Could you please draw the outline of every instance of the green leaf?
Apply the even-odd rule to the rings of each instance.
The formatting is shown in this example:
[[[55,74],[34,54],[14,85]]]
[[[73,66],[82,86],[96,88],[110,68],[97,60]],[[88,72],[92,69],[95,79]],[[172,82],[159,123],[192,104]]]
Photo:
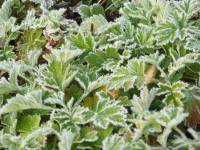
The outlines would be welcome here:
[[[51,89],[59,89],[62,91],[64,91],[67,86],[69,86],[69,85],[74,78],[77,72],[76,71],[72,71],[71,68],[70,62],[76,57],[80,55],[82,53],[79,51],[61,50],[60,51],[56,50],[53,50],[51,55],[46,55],[45,58],[48,62],[48,65],[44,67],[44,69],[40,72],[39,73],[38,77],[38,81],[40,84],[41,85]]]
[[[43,105],[42,100],[42,92],[40,91],[32,91],[34,92],[27,93],[27,94],[23,96],[24,95],[19,95],[19,94],[12,98],[7,100],[7,103],[0,108],[0,113],[1,115],[6,113],[17,112],[30,109],[46,110],[50,110],[50,107]]]
[[[94,33],[99,34],[103,32],[108,25],[108,22],[103,15],[92,15],[94,16],[85,19],[82,23],[80,27],[81,30],[84,34],[84,32],[89,33],[91,33],[91,31],[94,35]]]
[[[167,83],[168,84],[159,83],[159,91],[158,95],[165,95],[165,100],[164,98],[165,103],[170,104],[174,104],[175,106],[179,106],[183,105],[183,102],[180,100],[183,99],[185,97],[185,93],[184,95],[183,90],[185,90],[188,85],[189,84],[179,81],[171,84]]]
[[[112,48],[108,48],[104,51],[100,51],[89,53],[89,54],[86,58],[87,62],[92,66],[99,67],[99,68],[103,65],[107,63],[108,60],[112,60],[117,63],[117,62],[119,59],[119,54],[117,50],[118,49]]]
[[[153,34],[154,34],[154,33],[153,29],[149,28],[141,27],[143,28],[138,28],[136,35],[136,39],[138,44],[141,49],[144,48],[153,48],[154,46],[155,38]]]
[[[39,115],[26,115],[22,114],[18,119],[17,127],[17,131],[24,133],[28,133],[32,131],[33,131],[39,127],[41,118]]]
[[[137,88],[139,88],[143,85],[144,79],[145,67],[145,63],[141,60],[137,59],[133,58],[135,59],[130,60],[127,65],[128,66],[124,67],[123,66],[116,69],[111,76],[110,85],[109,85],[111,89],[115,89],[122,88],[126,91],[135,86],[137,86]]]
[[[177,127],[177,125],[181,123],[188,115],[188,114],[184,112],[183,108],[179,107],[180,108],[166,108],[168,107],[164,108],[161,112],[161,116],[162,114],[161,120],[162,120],[165,122],[161,123],[165,128],[162,134],[159,136],[158,137],[157,141],[164,147],[168,146],[167,145],[167,142],[169,135],[172,131],[172,129]]]
[[[5,0],[2,5],[0,9],[0,24],[1,24],[8,20],[12,12],[12,7],[14,3],[14,0]]]
[[[194,17],[192,16],[196,14],[197,14],[200,9],[199,7],[199,3],[198,0],[183,0],[179,2],[174,2],[176,9],[177,9],[182,12],[186,15],[188,16],[188,18]]]
[[[12,60],[14,61],[2,61],[0,64],[0,70],[3,71],[7,72],[9,73],[9,77],[7,81],[3,76],[0,80],[0,94],[7,94],[16,92],[20,92],[24,91],[25,88],[24,88],[18,84],[18,78],[19,76],[23,78],[25,77],[24,74],[26,72],[30,72],[32,69],[32,67],[26,64],[22,61],[16,61]]]
[[[97,140],[98,139],[97,132],[97,131],[90,127],[85,127],[81,129],[80,134],[79,141],[78,139],[77,143],[89,142],[93,142]]]
[[[133,3],[129,2],[124,4],[124,8],[123,6],[120,11],[124,17],[128,20],[129,20],[135,25],[141,24],[144,25],[150,25],[153,23],[151,22],[163,20],[168,13],[171,8],[169,6],[169,2],[161,0],[156,1],[152,0],[142,0],[141,2],[139,1],[134,1]]]
[[[0,132],[0,147],[2,148],[6,148],[12,150],[10,149],[14,150],[18,150],[18,149],[20,145],[20,137],[9,134],[5,134],[2,132]]]
[[[46,103],[51,104],[58,104],[64,108],[62,109],[57,109],[52,115],[52,119],[56,121],[59,125],[61,129],[68,129],[72,131],[76,131],[79,130],[79,125],[83,125],[89,122],[90,121],[93,114],[88,110],[90,109],[80,106],[76,106],[73,104],[74,102],[75,101],[71,100],[65,106],[63,99],[64,101],[63,96],[59,97],[52,97],[45,100]]]
[[[185,67],[192,64],[198,64],[199,66],[199,62],[200,54],[196,53],[188,53],[190,54],[186,54],[186,55],[175,60],[173,60],[175,61],[171,63],[168,68],[169,72],[169,76],[173,76],[176,72]]]
[[[19,135],[17,136],[11,134],[7,134],[6,132],[4,135],[2,131],[0,134],[0,147],[6,148],[10,150],[15,150],[32,149],[41,149],[45,147],[47,135],[54,133],[54,130],[52,128],[46,127],[42,127],[36,130],[35,130],[29,134],[28,134],[24,136]]]
[[[156,38],[157,40],[157,45],[164,45],[170,43],[174,43],[176,39],[182,41],[186,39],[186,37],[193,37],[190,35],[192,35],[199,32],[197,28],[190,23],[188,23],[188,19],[186,15],[178,12],[176,11],[175,11],[170,14],[165,22],[158,25],[157,30]]]
[[[104,8],[99,4],[94,4],[90,6],[85,5],[81,5],[79,8],[79,12],[83,19],[90,17],[94,15],[101,15],[99,14],[104,15],[105,15],[104,10]]]
[[[151,150],[151,147],[146,143],[142,140],[137,141],[133,142],[127,144],[127,145],[124,150],[128,150],[132,149],[137,150]]]
[[[33,51],[29,51],[28,56],[28,64],[32,65],[30,66],[35,66],[38,62],[38,60],[42,52],[41,50],[31,50]]]
[[[125,3],[123,9],[122,7],[120,11],[123,15],[123,16],[129,20],[130,20],[134,23],[132,24],[141,23],[148,24],[150,20],[149,15],[149,13],[147,13],[147,9],[145,9],[141,8],[145,6],[139,7],[137,6],[139,5],[132,3]],[[148,0],[147,3],[142,3],[142,5],[144,5],[148,3]],[[149,12],[149,9],[148,10]]]
[[[195,52],[199,51],[197,52],[199,52],[200,50],[199,46],[200,48],[200,38],[199,40],[200,35],[199,37],[194,37],[188,40],[186,46],[186,48]]]
[[[65,130],[64,129],[59,137],[60,141],[58,145],[59,146],[59,150],[71,150],[75,136],[75,134],[70,131]]]
[[[111,137],[107,137],[103,142],[103,150],[120,150],[124,149],[125,146],[125,142],[123,138],[117,135],[112,135]]]
[[[137,115],[142,116],[144,116],[142,115],[149,111],[150,106],[154,99],[156,95],[157,91],[157,89],[153,88],[150,90],[148,90],[148,89],[146,86],[142,88],[140,92],[140,97],[139,97],[135,95],[133,97],[133,101],[132,99],[131,104],[132,108],[131,106],[132,111]]]
[[[20,49],[23,51],[27,52],[33,49],[34,46],[35,49],[39,49],[44,47],[46,43],[46,40],[44,36],[43,35],[43,30],[41,29],[31,29],[24,31],[23,38],[23,44],[20,45],[19,48]]]
[[[31,70],[32,68],[32,67],[26,64],[22,61],[20,60],[18,61],[12,60],[8,61],[1,61],[0,64],[0,70],[3,71],[8,72],[10,75],[11,77],[13,73],[14,74],[19,75],[19,76],[25,72],[27,72]]]
[[[12,81],[8,81],[4,78],[1,78],[0,83],[0,95],[12,93],[16,92],[20,92],[23,91],[23,88],[19,86],[17,82],[16,81],[18,80],[14,80],[14,82]]]
[[[17,120],[18,122],[17,117],[17,113],[9,113],[11,114],[6,114],[3,116],[2,117],[2,123],[4,127],[3,128],[3,129],[5,133],[16,134]]]
[[[70,37],[70,41],[73,43],[71,44],[78,48],[82,50],[93,51],[95,46],[94,39],[94,37],[90,34],[87,36],[82,35],[84,34],[76,34],[78,35],[73,35]]]
[[[91,112],[95,115],[93,115],[92,120],[94,124],[95,125],[102,128],[106,129],[110,123],[111,124],[117,126],[123,126],[127,123],[125,123],[126,119],[126,114],[127,112],[125,108],[119,104],[119,101],[113,100],[112,100],[103,93],[98,93],[98,95],[97,95],[99,99],[96,105],[96,107],[94,111]]]
[[[79,103],[92,92],[97,89],[108,83],[108,81],[109,77],[107,76],[101,76],[99,77],[97,73],[97,71],[92,68],[87,67],[83,66],[80,66],[79,69],[80,69],[78,73],[77,72],[76,80],[84,91],[83,95],[80,97],[77,103]]]

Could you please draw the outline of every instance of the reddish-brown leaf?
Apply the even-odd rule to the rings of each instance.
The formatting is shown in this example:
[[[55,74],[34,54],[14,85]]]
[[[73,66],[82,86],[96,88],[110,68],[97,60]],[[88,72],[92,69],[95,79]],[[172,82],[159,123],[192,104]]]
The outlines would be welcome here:
[[[199,106],[195,106],[197,107],[194,107],[193,111],[190,113],[188,117],[187,117],[185,122],[188,127],[196,128],[199,123],[200,125],[200,107]]]

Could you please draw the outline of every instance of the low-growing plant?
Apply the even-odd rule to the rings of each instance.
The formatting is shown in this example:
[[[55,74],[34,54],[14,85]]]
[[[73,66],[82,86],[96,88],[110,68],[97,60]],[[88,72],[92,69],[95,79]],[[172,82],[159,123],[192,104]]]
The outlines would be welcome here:
[[[17,150],[75,150],[79,149],[106,150],[126,150],[181,149],[196,150],[200,148],[200,28],[200,2],[196,0],[169,1],[165,0],[101,0],[97,1],[33,0],[5,0],[1,3],[0,12],[0,144],[0,149]],[[77,16],[74,18],[68,15],[70,9]]]

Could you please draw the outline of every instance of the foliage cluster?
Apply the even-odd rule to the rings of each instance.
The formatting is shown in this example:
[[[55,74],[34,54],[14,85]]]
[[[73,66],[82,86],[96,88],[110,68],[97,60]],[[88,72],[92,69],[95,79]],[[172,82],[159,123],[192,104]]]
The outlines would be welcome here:
[[[5,0],[1,3],[0,12],[0,142],[0,149],[17,150],[75,150],[79,149],[106,150],[151,150],[184,149],[195,150],[200,148],[200,20],[199,14],[200,10],[200,4],[198,0],[169,1],[165,0],[135,0],[131,1],[125,0],[74,1],[50,0]],[[69,9],[78,17],[74,18],[69,17]]]

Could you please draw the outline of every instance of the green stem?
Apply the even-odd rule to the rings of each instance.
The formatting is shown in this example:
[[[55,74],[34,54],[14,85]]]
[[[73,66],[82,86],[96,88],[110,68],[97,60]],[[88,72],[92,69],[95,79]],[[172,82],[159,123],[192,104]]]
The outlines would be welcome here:
[[[182,136],[180,137],[186,138],[185,134],[177,127],[173,127],[174,130]]]
[[[114,6],[114,4],[111,4],[110,6],[105,9],[105,13],[106,12]]]

